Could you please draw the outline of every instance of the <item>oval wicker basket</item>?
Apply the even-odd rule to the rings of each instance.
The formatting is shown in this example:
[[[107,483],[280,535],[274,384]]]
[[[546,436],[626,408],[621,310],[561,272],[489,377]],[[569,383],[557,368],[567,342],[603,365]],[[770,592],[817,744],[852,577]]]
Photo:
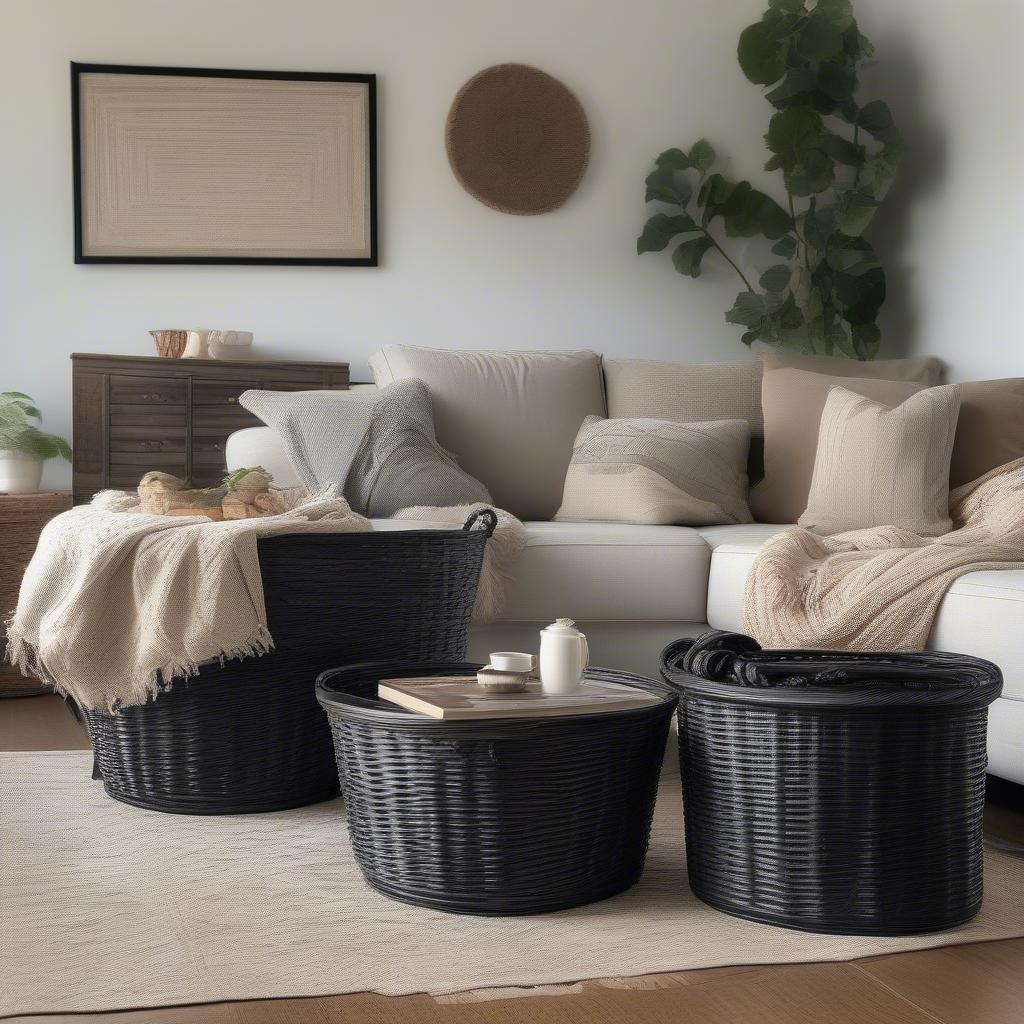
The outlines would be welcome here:
[[[283,809],[328,799],[339,792],[330,731],[315,695],[315,679],[327,667],[370,657],[463,658],[485,544],[498,522],[490,509],[475,512],[462,529],[281,536],[258,541],[268,623],[276,648],[262,657],[203,667],[197,677],[178,681],[153,702],[111,715],[98,711],[84,712],[95,754],[96,771],[110,796],[129,804],[169,812],[200,814],[248,813]]]
[[[635,884],[643,867],[667,733],[676,699],[671,689],[651,679],[602,669],[588,671],[588,677],[631,685],[659,695],[659,703],[644,708],[598,714],[535,718],[444,721],[411,712],[375,697],[379,679],[413,675],[476,675],[477,664],[393,662],[352,665],[322,674],[316,691],[330,718],[354,855],[369,885],[393,899],[438,910],[474,915],[516,915],[552,911],[607,898]]]
[[[662,654],[662,676],[679,690],[679,749],[684,795],[687,861],[691,888],[705,903],[740,917],[803,930],[841,934],[898,935],[947,929],[976,915],[982,898],[982,817],[985,793],[987,707],[1002,690],[999,668],[978,658],[942,653],[895,654],[761,649],[751,638],[724,632],[671,643]]]

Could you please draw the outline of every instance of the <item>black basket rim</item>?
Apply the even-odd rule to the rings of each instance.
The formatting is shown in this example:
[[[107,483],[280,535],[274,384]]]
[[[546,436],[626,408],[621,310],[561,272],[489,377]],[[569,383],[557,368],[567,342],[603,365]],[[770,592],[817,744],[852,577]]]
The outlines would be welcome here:
[[[333,682],[337,677],[407,675],[414,672],[421,675],[465,675],[471,678],[484,664],[465,662],[421,662],[379,660],[345,665],[322,672],[316,679],[316,698],[328,713],[375,725],[428,730],[437,733],[442,732],[504,735],[553,727],[564,722],[585,720],[606,721],[609,717],[671,712],[678,704],[678,694],[670,685],[648,677],[612,669],[592,667],[587,672],[605,681],[617,682],[653,693],[661,698],[658,703],[643,707],[577,715],[570,714],[532,717],[443,720],[434,718],[376,698],[364,698],[345,691]]]
[[[975,656],[936,651],[898,652],[780,649],[762,650],[748,637],[716,631],[697,638],[680,638],[666,646],[661,655],[661,677],[684,697],[697,697],[760,706],[845,711],[907,708],[945,710],[966,710],[989,706],[1002,692],[1002,673],[995,664]],[[698,644],[725,656],[701,675],[685,670],[683,662]]]

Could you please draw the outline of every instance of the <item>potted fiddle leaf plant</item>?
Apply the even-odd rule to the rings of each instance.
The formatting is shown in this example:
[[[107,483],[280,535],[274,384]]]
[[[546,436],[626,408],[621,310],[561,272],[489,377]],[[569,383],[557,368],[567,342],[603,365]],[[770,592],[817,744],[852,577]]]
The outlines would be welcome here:
[[[71,449],[67,441],[58,436],[44,432],[37,425],[41,420],[41,414],[31,397],[21,392],[0,392],[0,492],[31,492],[39,489],[44,461],[58,457],[71,461]]]
[[[850,0],[769,0],[764,16],[741,33],[737,53],[740,69],[750,82],[766,89],[765,98],[774,109],[764,138],[770,157],[763,169],[781,174],[780,202],[744,180],[734,181],[717,169],[717,153],[704,138],[688,148],[662,151],[646,181],[646,201],[660,204],[661,210],[650,217],[637,241],[637,253],[662,252],[676,241],[671,259],[679,274],[698,278],[705,255],[719,256],[743,284],[725,320],[742,328],[743,344],[758,342],[808,352],[871,360],[881,343],[877,318],[887,287],[881,263],[864,233],[892,184],[905,147],[886,102],[860,100],[858,74],[873,52],[870,42],[859,30]],[[735,250],[736,239],[765,238],[772,256],[761,266],[749,267]]]

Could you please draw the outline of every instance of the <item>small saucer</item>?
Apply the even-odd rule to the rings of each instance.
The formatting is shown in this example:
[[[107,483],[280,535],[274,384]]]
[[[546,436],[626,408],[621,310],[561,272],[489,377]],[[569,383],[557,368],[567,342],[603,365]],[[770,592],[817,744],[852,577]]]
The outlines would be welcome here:
[[[513,693],[526,691],[530,675],[530,671],[517,672],[496,669],[488,666],[477,671],[477,681],[479,686],[486,691],[494,693]]]

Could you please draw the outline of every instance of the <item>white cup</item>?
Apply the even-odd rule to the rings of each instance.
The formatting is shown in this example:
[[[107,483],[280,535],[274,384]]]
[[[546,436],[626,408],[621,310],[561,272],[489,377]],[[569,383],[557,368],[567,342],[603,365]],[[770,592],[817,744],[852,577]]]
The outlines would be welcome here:
[[[489,664],[491,668],[511,672],[530,672],[535,668],[536,658],[533,654],[518,652],[492,652],[489,656]]]

